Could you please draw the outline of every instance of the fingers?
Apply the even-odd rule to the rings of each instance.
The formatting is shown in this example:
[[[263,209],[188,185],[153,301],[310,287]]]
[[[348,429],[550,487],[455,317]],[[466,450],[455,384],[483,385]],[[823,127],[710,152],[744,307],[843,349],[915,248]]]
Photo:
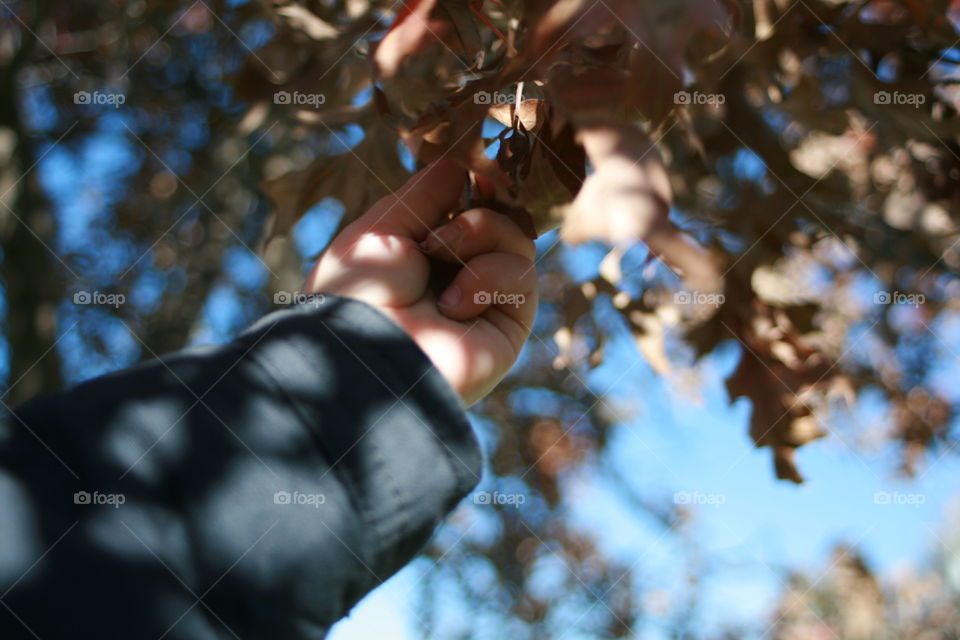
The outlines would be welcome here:
[[[424,295],[430,268],[414,240],[394,234],[364,233],[357,236],[343,246],[328,252],[318,261],[306,281],[305,291],[333,293],[356,298],[377,306],[410,304]]]
[[[473,209],[463,213],[452,221],[436,229],[420,246],[429,254],[441,259],[466,263],[438,301],[438,307],[445,316],[458,320],[465,320],[482,315],[496,326],[507,336],[518,352],[528,334],[536,313],[537,301],[537,285],[534,261],[536,249],[534,244],[513,221],[503,215],[488,209]]]
[[[528,335],[536,313],[537,303],[537,282],[534,262],[529,258],[513,253],[483,253],[470,259],[438,300],[438,309],[447,317],[457,320],[467,320],[481,315],[499,328],[510,340],[518,352]]]
[[[534,244],[513,221],[506,216],[488,209],[472,209],[462,213],[454,219],[431,232],[421,244],[425,252],[437,258],[449,261],[464,262],[482,254],[496,252],[515,254],[533,260],[536,254],[536,249]]]
[[[455,162],[443,159],[429,166],[412,176],[408,182],[396,192],[381,199],[355,223],[364,231],[375,230],[402,235],[422,240],[443,217],[456,209],[463,189],[466,170]]]

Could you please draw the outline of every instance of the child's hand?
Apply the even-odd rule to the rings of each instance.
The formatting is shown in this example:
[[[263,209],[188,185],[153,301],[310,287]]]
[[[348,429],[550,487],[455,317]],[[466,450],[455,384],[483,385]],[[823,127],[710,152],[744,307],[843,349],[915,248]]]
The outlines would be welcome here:
[[[507,217],[486,209],[469,210],[446,224],[446,215],[455,209],[464,183],[464,170],[451,162],[441,161],[414,175],[396,194],[381,199],[367,213],[344,229],[318,261],[304,286],[307,293],[331,293],[356,298],[379,308],[407,331],[469,405],[485,396],[511,368],[528,336],[538,302],[534,243]],[[428,289],[430,263],[427,254],[461,267],[451,285],[437,299]]]

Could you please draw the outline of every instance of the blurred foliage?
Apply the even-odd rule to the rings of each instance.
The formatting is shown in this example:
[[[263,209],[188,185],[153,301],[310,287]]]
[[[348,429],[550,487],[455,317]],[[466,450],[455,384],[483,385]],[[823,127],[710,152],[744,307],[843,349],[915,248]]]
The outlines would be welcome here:
[[[611,0],[595,3],[582,0],[242,1],[9,0],[0,7],[0,209],[9,396],[11,404],[76,378],[217,336],[203,335],[214,302],[233,295],[232,331],[269,308],[274,292],[298,289],[305,259],[288,234],[317,203],[336,203],[347,222],[405,180],[416,166],[446,154],[472,169],[462,206],[493,205],[545,239],[540,263],[543,306],[531,343],[516,370],[475,413],[481,423],[498,427],[491,444],[493,485],[528,497],[523,509],[495,506],[456,516],[428,553],[444,562],[423,585],[430,596],[423,625],[449,577],[480,613],[518,637],[557,638],[560,630],[623,638],[653,605],[639,600],[635,571],[612,560],[566,518],[566,478],[583,466],[599,467],[638,516],[682,537],[685,512],[650,500],[604,465],[611,427],[624,418],[585,380],[610,357],[615,336],[628,335],[651,368],[680,384],[697,359],[732,341],[743,354],[727,384],[731,398],[751,399],[750,435],[757,446],[771,447],[778,477],[800,482],[794,449],[827,434],[856,448],[877,438],[845,427],[847,412],[865,393],[882,396],[888,413],[881,439],[900,443],[904,471],[911,472],[929,450],[952,448],[956,395],[942,382],[943,360],[955,358],[943,331],[956,311],[958,179],[960,175],[956,40],[960,3],[943,0]],[[607,255],[591,275],[572,276],[566,259],[573,244],[600,241]],[[131,304],[109,307],[70,304],[80,289],[124,294]],[[664,615],[678,637],[691,637],[690,603],[675,603]],[[118,108],[77,99],[78,93],[125,96]],[[474,538],[471,518],[483,518],[492,535]],[[55,178],[72,173],[91,177],[85,185]],[[694,594],[701,567],[686,571]],[[539,587],[543,574],[554,575],[553,589]]]
[[[827,638],[842,638],[848,640],[944,640],[960,637],[960,588],[958,555],[957,520],[955,512],[944,524],[939,534],[933,531],[938,549],[921,569],[903,570],[886,582],[877,578],[866,559],[854,548],[842,545],[837,547],[829,564],[817,572],[795,572],[784,585],[783,593],[767,631],[774,640],[793,640]]]

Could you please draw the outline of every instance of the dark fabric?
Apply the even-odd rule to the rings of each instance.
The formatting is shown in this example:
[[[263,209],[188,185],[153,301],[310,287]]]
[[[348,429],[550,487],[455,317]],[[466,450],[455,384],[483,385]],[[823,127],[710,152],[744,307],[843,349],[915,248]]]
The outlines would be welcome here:
[[[79,385],[68,391],[38,398],[12,410],[0,427],[0,638],[191,639],[318,639],[366,593],[408,562],[428,539],[438,522],[478,483],[481,466],[479,447],[457,396],[405,332],[369,305],[330,296],[324,302],[270,314],[230,344],[214,349],[189,350]]]

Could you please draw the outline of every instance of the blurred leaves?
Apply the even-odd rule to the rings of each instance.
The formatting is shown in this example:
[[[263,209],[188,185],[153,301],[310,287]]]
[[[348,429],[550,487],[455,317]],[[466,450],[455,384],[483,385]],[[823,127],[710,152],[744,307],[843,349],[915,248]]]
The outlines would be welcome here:
[[[668,531],[683,524],[684,513],[636,491],[606,463],[611,432],[629,417],[586,383],[623,344],[633,345],[651,369],[675,382],[725,344],[737,345],[741,359],[726,381],[731,401],[750,402],[750,439],[770,451],[777,477],[800,482],[799,447],[824,437],[844,441],[852,429],[849,408],[867,393],[883,399],[885,438],[900,448],[903,472],[920,468],[928,451],[953,447],[956,395],[943,381],[959,347],[945,331],[958,312],[960,141],[956,0],[745,0],[741,1],[419,0],[401,4],[371,0],[182,4],[178,2],[8,2],[0,22],[2,191],[58,142],[88,168],[104,162],[81,154],[91,136],[118,131],[134,150],[111,177],[112,193],[79,192],[55,203],[99,201],[93,241],[72,244],[57,237],[65,219],[54,217],[37,176],[28,176],[2,200],[29,223],[4,220],[3,247],[7,281],[23,282],[10,307],[11,380],[55,344],[54,318],[77,272],[86,287],[110,287],[128,295],[162,281],[157,299],[138,307],[100,311],[96,322],[121,321],[142,340],[141,358],[177,348],[202,325],[208,299],[227,285],[239,293],[248,321],[269,307],[269,293],[301,278],[303,258],[281,241],[318,202],[342,204],[342,224],[403,182],[410,168],[447,156],[470,168],[463,206],[495,206],[545,242],[540,263],[543,310],[521,365],[475,413],[499,428],[491,446],[491,476],[529,497],[523,509],[483,508],[493,534],[473,540],[469,521],[450,524],[465,540],[451,549],[431,548],[454,576],[483,563],[497,578],[485,587],[461,584],[477,607],[540,638],[573,628],[600,637],[628,637],[644,610],[634,570],[606,555],[566,517],[578,473],[594,469],[615,485],[631,511]],[[275,240],[255,263],[267,283],[226,274],[232,249],[257,246],[264,237]],[[76,91],[124,91],[126,106],[112,111],[74,103]],[[599,243],[609,248],[593,274],[572,273],[569,256]],[[78,317],[91,352],[109,351],[86,311]],[[54,367],[31,372],[30,393],[61,383]],[[551,617],[571,601],[590,613],[575,623]],[[549,568],[560,568],[557,590],[537,590],[538,581]],[[531,392],[548,398],[534,411],[520,400]],[[686,603],[673,608],[682,622]]]
[[[957,579],[957,519],[955,509],[937,531],[930,530],[938,544],[929,559],[919,568],[899,571],[893,576],[883,580],[862,551],[848,545],[836,545],[828,565],[813,571],[793,571],[783,582],[783,588],[768,630],[769,636],[776,640],[798,640],[815,637],[837,637],[852,640],[920,640],[953,638],[960,634],[960,618],[957,605],[960,600]]]

